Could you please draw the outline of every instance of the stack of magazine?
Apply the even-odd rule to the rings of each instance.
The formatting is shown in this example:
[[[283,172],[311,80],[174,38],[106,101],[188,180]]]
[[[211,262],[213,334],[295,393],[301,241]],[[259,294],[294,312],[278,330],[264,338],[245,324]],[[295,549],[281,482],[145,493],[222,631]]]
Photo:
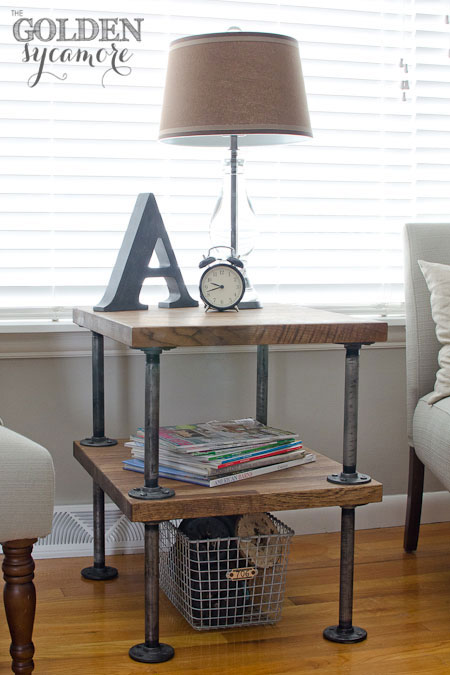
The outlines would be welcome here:
[[[315,456],[305,451],[297,434],[288,431],[267,426],[251,418],[223,422],[215,421],[197,424],[160,427],[159,439],[159,475],[171,479],[212,487],[218,486],[315,461]],[[125,445],[131,448],[131,459],[123,460],[123,468],[144,473],[144,430],[140,427]]]

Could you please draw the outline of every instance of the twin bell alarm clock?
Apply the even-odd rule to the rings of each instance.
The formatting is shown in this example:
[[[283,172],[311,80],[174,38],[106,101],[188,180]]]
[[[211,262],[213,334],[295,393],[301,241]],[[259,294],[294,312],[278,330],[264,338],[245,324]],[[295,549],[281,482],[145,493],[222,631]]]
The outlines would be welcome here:
[[[244,295],[245,289],[245,281],[241,270],[244,266],[243,262],[235,255],[234,250],[230,247],[220,247],[223,248],[229,248],[232,254],[225,259],[213,257],[210,254],[213,249],[209,249],[208,254],[199,264],[200,269],[206,268],[202,274],[199,283],[200,296],[205,306],[207,312],[210,309],[221,311],[233,309],[238,310],[237,306]]]

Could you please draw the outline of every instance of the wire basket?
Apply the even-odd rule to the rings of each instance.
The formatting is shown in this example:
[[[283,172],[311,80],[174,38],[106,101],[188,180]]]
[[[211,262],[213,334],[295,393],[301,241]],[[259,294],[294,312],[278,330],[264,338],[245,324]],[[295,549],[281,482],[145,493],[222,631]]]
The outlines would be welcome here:
[[[201,630],[219,629],[273,623],[280,619],[285,589],[286,573],[290,540],[294,531],[270,514],[267,514],[274,525],[275,534],[198,540],[191,540],[177,528],[180,521],[165,521],[160,524],[160,585],[169,599],[194,629]]]

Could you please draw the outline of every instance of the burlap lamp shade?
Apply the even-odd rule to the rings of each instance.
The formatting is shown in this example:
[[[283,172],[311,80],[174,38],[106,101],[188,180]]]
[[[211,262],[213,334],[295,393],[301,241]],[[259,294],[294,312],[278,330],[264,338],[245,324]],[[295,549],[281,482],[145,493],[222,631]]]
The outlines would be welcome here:
[[[230,146],[230,135],[239,135],[239,146],[291,143],[312,135],[297,42],[294,38],[277,34],[233,31],[184,37],[171,42],[159,136],[159,140],[182,145],[211,146]]]

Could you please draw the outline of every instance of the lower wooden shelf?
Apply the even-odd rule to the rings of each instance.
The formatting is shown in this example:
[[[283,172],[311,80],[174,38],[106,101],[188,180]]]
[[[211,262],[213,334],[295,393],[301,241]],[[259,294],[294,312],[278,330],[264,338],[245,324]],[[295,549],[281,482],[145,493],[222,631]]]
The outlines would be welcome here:
[[[341,472],[341,465],[325,456],[315,452],[317,458],[316,462],[218,487],[211,488],[160,478],[160,484],[175,489],[175,496],[166,500],[144,501],[128,497],[128,490],[143,485],[144,479],[142,474],[124,470],[122,466],[122,460],[130,458],[130,449],[124,447],[124,441],[119,441],[117,446],[105,448],[85,447],[74,441],[74,456],[102,489],[132,522],[152,522],[181,518],[298,509],[331,506],[353,506],[382,501],[382,485],[374,479],[368,484],[349,486],[341,486],[326,482],[327,475]]]

